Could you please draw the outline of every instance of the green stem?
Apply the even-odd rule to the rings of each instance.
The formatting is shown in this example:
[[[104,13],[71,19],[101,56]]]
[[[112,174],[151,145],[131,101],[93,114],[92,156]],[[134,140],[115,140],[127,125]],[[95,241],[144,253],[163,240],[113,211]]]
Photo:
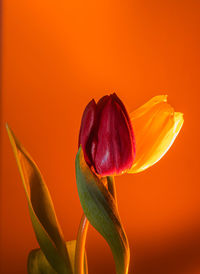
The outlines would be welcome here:
[[[81,219],[78,231],[76,243],[75,260],[75,274],[85,274],[84,267],[85,246],[85,245],[88,228],[89,222],[85,215],[83,214]],[[87,267],[86,268],[87,270]]]
[[[109,191],[113,197],[116,203],[116,207],[118,208],[117,199],[116,192],[116,188],[114,176],[108,176],[107,179],[107,186]]]

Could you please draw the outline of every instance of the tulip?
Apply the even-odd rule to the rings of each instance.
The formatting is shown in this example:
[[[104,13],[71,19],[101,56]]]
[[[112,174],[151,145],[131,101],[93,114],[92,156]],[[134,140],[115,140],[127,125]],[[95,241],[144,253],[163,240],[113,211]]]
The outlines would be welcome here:
[[[116,94],[102,97],[97,103],[93,100],[88,104],[83,114],[79,136],[79,145],[82,145],[85,159],[88,165],[98,174],[102,176],[118,175],[125,172],[130,173],[138,173],[150,167],[160,160],[169,149],[180,131],[184,121],[182,113],[177,112],[168,104],[166,95],[156,96],[142,106],[137,109],[129,116],[123,104]]]
[[[106,240],[110,246],[116,263],[116,273],[128,273],[130,253],[128,242],[124,231],[119,219],[115,191],[114,177],[109,177],[104,181],[105,178],[99,178],[93,175],[91,171],[93,171],[101,176],[107,176],[119,174],[126,172],[131,173],[138,173],[148,168],[161,159],[171,146],[179,132],[183,124],[183,114],[177,112],[168,104],[166,95],[157,96],[152,99],[129,115],[120,99],[114,94],[102,97],[97,104],[92,100],[87,106],[83,114],[79,137],[79,146],[82,146],[77,155],[76,162],[77,185],[82,206],[86,215],[83,215],[78,234],[75,261],[75,273],[84,274],[84,266],[85,242],[88,226],[88,220]],[[118,237],[113,241],[115,234]],[[101,184],[105,182],[106,187]],[[120,245],[117,244],[120,238]]]
[[[165,154],[169,149],[173,143],[181,129],[184,121],[182,113],[178,112],[174,112],[174,110],[167,102],[167,95],[162,95],[154,97],[144,105],[140,107],[130,114],[131,121],[133,128],[135,136],[136,142],[136,156],[133,164],[131,168],[128,172],[131,173],[137,173],[142,171],[150,167],[160,160]]]
[[[102,97],[97,103],[93,100],[87,105],[83,114],[79,137],[79,145],[82,145],[86,163],[93,168],[95,172],[102,176],[115,175],[119,174],[130,169],[133,164],[135,153],[135,141],[132,127],[129,116],[123,104],[116,94],[109,95]]]

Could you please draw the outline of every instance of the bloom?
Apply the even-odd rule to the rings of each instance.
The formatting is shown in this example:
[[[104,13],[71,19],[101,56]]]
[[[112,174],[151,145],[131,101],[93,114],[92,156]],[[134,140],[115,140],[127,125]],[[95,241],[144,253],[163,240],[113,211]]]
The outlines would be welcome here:
[[[154,97],[144,105],[140,107],[130,114],[131,121],[133,128],[135,136],[136,142],[136,156],[133,164],[131,168],[128,172],[131,173],[137,173],[142,171],[148,168],[153,165],[161,159],[169,149],[173,143],[181,129],[184,121],[183,114],[179,112],[175,112],[173,108],[167,103],[167,95],[162,95]]]
[[[79,136],[79,145],[82,145],[85,159],[89,166],[92,166],[97,173],[102,176],[113,175],[119,174],[131,168],[135,155],[135,140],[131,123],[127,112],[123,104],[116,94],[113,94],[102,97],[97,103],[93,100],[87,105],[83,114]]]
[[[167,102],[167,95],[156,96],[133,112],[129,116],[123,104],[116,94],[102,97],[97,104],[92,100],[87,106],[83,114],[79,136],[79,145],[82,145],[83,150],[86,162],[89,166],[94,168],[99,175],[103,176],[120,174],[124,172],[133,173],[138,173],[150,167],[160,160],[169,149],[180,131],[184,121],[182,113],[176,112]]]

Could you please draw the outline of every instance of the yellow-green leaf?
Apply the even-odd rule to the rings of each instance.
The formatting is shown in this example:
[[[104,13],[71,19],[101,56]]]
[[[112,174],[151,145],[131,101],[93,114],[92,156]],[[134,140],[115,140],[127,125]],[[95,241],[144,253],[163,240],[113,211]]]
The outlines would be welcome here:
[[[51,266],[44,255],[41,249],[34,249],[29,253],[28,260],[28,273],[31,274],[57,274],[57,273]],[[76,246],[76,242],[75,240],[73,241],[66,242],[66,245],[70,260],[71,266],[73,270],[73,274],[74,272],[75,252]],[[87,261],[86,254],[85,254],[84,274],[87,274]]]
[[[62,232],[58,223],[54,208],[49,192],[40,172],[37,166],[31,157],[23,147],[17,139],[11,129],[6,125],[7,130],[8,134],[11,144],[17,163],[28,203],[29,212],[36,237],[42,251],[49,263],[52,267],[57,273],[68,274],[72,274],[72,269],[69,257],[66,246],[64,241]]]
[[[86,216],[91,224],[105,239],[109,245],[113,254],[115,262],[116,270],[117,274],[126,274],[128,273],[130,254],[128,242],[126,235],[121,223],[116,203],[114,199],[114,193],[110,192],[105,185],[105,179],[110,180],[113,178],[107,178],[101,179],[96,176],[91,170],[86,163],[84,157],[83,151],[80,147],[76,157],[76,178],[79,196],[83,210]]]
[[[57,274],[57,273],[52,267],[47,260],[41,249],[37,248],[39,249],[35,249],[30,252],[28,258],[28,264],[27,266],[28,270],[28,274]]]

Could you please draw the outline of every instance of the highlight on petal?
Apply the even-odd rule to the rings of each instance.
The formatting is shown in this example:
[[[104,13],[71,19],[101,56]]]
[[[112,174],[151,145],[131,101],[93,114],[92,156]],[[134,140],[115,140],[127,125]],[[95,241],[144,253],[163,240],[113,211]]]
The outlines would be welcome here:
[[[170,148],[179,133],[184,121],[183,114],[178,112],[174,112],[174,110],[167,102],[167,95],[162,95],[160,96],[155,96],[149,101],[145,104],[130,114],[132,124],[135,135],[136,143],[136,155],[135,160],[131,168],[127,173],[137,173],[142,171],[150,167],[160,160]]]

